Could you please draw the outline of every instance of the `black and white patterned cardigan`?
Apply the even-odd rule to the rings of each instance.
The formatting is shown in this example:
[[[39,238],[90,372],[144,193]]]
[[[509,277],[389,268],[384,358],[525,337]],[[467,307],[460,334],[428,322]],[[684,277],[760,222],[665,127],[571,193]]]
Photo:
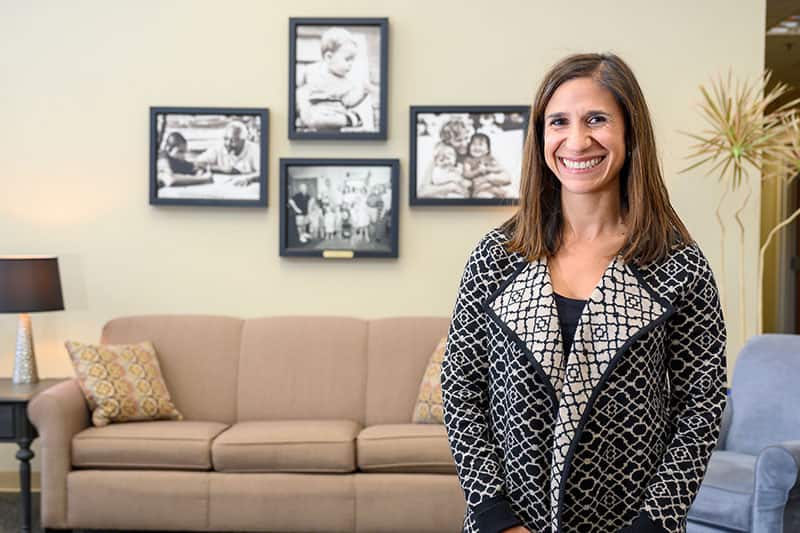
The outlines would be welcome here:
[[[583,310],[564,371],[560,326],[545,258],[530,263],[520,254],[508,253],[503,246],[506,236],[497,228],[486,235],[470,255],[460,283],[441,372],[445,425],[459,480],[467,502],[464,526],[465,533],[493,533],[520,523],[533,533],[611,532],[641,530],[684,533],[687,513],[702,481],[711,452],[718,438],[725,399],[725,357],[726,332],[714,277],[706,259],[695,243],[675,250],[663,261],[641,268],[615,257],[609,264]]]

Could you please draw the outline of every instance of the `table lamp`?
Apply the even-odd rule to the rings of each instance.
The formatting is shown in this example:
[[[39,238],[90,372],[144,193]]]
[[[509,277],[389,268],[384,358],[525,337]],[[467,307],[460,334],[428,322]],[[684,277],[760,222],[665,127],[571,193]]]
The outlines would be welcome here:
[[[0,256],[0,313],[20,313],[17,335],[15,358],[12,381],[16,384],[30,384],[38,382],[38,378],[34,351],[31,321],[27,313],[60,310],[64,308],[57,258],[44,256]]]

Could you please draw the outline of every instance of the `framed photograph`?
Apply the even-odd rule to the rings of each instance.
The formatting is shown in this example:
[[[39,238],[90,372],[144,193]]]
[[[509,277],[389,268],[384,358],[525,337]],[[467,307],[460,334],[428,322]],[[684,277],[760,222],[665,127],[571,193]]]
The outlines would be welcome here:
[[[150,205],[202,205],[267,207],[268,109],[218,108],[150,107]]]
[[[399,163],[398,159],[280,159],[280,188],[281,204],[280,227],[280,256],[306,256],[330,258],[383,257],[397,258],[398,254],[398,186]]]
[[[387,139],[388,18],[290,18],[289,43],[289,139]]]
[[[518,203],[522,157],[529,116],[529,106],[411,106],[410,111],[410,205],[514,205]]]

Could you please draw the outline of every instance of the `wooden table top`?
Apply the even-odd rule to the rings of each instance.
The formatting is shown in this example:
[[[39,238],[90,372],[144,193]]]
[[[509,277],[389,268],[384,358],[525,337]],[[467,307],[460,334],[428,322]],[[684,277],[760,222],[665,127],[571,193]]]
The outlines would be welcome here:
[[[11,378],[0,378],[0,402],[26,402],[38,393],[54,385],[71,378],[61,378],[41,379],[38,383],[32,384],[14,384]]]

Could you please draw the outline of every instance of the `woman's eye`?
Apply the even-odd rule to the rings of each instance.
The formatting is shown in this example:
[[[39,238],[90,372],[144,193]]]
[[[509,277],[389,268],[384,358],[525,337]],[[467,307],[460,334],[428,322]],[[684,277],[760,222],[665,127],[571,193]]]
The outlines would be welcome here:
[[[601,123],[606,122],[606,118],[604,116],[600,115],[594,115],[589,118],[588,123],[591,124],[597,124]]]
[[[566,120],[562,118],[556,118],[551,120],[550,125],[553,126],[561,126],[566,124]]]

